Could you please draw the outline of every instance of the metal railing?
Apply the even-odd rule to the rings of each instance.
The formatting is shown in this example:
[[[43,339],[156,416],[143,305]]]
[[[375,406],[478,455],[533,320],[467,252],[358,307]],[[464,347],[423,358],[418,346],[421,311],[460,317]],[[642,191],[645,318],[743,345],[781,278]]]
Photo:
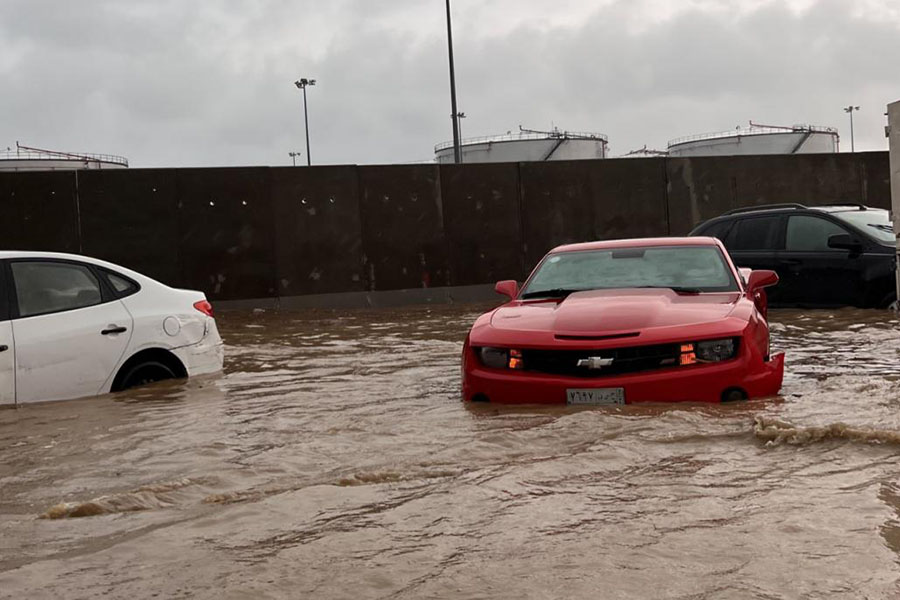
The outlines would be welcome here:
[[[516,141],[541,140],[593,140],[608,143],[608,138],[605,134],[586,132],[580,132],[558,131],[560,132],[540,133],[521,133],[501,135],[466,138],[460,141],[461,146],[473,145],[487,143],[494,143]],[[436,145],[434,151],[437,153],[443,150],[453,147],[453,141],[448,141]]]
[[[60,160],[111,163],[128,167],[128,162],[127,158],[120,156],[107,154],[85,153],[74,153],[42,150],[22,149],[14,149],[8,149],[0,151],[0,160]]]
[[[689,142],[705,140],[722,139],[732,137],[738,137],[779,133],[821,133],[837,135],[837,128],[829,127],[806,125],[799,125],[784,128],[780,127],[760,126],[754,126],[738,128],[734,130],[714,132],[681,137],[671,140],[666,144],[670,148],[673,146]]]

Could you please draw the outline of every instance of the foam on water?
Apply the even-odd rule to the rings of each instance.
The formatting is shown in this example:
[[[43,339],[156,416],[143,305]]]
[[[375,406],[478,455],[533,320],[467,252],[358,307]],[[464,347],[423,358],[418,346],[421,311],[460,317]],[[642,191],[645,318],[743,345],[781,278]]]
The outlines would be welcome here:
[[[209,485],[210,479],[198,479],[185,478],[177,480],[157,483],[143,486],[131,491],[101,496],[87,501],[61,502],[47,509],[39,518],[48,519],[76,518],[112,514],[170,508],[178,505],[184,495],[179,493],[190,487]]]

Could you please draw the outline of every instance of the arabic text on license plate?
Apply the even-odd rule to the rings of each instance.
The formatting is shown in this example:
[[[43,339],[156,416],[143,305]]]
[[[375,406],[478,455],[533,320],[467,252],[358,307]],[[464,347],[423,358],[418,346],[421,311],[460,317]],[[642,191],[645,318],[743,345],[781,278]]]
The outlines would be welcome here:
[[[567,404],[572,405],[619,405],[625,403],[624,392],[624,388],[618,388],[567,389]]]

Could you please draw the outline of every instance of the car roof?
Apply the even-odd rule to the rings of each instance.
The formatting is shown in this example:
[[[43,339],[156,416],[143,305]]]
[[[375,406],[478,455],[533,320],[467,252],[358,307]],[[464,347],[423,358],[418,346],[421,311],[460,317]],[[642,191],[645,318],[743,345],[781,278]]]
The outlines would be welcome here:
[[[641,247],[690,246],[719,246],[720,242],[712,237],[697,236],[693,237],[668,237],[623,239],[598,241],[561,245],[552,249],[550,253],[574,252],[596,250]]]
[[[846,202],[848,203],[839,203],[810,206],[797,203],[787,203],[740,207],[723,213],[713,218],[716,219],[726,217],[730,218],[761,213],[788,213],[796,211],[813,211],[829,213],[850,212],[883,211],[886,209],[871,207],[858,203]]]
[[[0,251],[0,260],[17,259],[27,258],[28,259],[52,259],[77,261],[107,268],[126,275],[143,283],[154,280],[147,276],[117,264],[88,256],[68,253],[37,251]]]
[[[861,205],[847,204],[849,205],[834,205],[818,206],[808,207],[811,209],[829,213],[848,212],[880,211],[886,212],[886,209]]]
[[[27,258],[50,258],[90,262],[98,264],[108,264],[103,261],[86,256],[75,254],[55,252],[37,251],[0,251],[0,260],[6,259]]]

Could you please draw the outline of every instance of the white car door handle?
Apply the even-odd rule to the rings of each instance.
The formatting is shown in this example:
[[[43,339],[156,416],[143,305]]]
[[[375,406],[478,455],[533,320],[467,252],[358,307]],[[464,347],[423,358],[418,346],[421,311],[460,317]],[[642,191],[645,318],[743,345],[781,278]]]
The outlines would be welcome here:
[[[109,325],[108,328],[101,331],[101,335],[106,335],[122,333],[128,330],[127,328],[114,325]]]

